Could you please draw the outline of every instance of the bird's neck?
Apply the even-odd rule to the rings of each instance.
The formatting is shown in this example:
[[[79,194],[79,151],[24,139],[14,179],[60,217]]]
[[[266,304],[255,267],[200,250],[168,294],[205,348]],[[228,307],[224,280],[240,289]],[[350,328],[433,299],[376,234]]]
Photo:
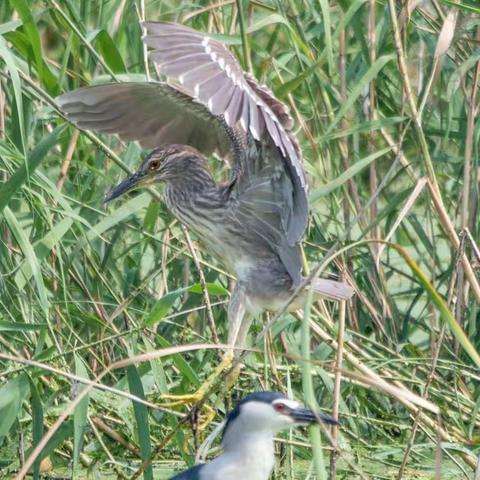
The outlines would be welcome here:
[[[212,462],[208,466],[211,471],[221,475],[215,476],[211,478],[235,478],[230,474],[235,474],[238,479],[261,480],[267,480],[271,475],[275,462],[273,432],[265,430],[261,432],[245,432],[239,435],[226,435],[223,440],[223,444],[224,452]]]
[[[174,176],[167,181],[167,189],[179,195],[187,195],[191,196],[200,193],[207,192],[218,187],[211,173],[208,168],[199,162],[197,163],[190,164],[188,170],[181,172],[176,172]]]

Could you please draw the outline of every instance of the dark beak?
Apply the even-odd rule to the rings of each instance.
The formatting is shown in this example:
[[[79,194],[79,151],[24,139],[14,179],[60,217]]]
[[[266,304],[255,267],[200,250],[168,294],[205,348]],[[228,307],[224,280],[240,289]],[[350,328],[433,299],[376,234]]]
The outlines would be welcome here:
[[[106,203],[117,198],[125,193],[134,189],[141,185],[142,181],[146,176],[145,172],[138,171],[125,179],[119,184],[107,193],[104,198],[104,203]]]
[[[305,424],[319,423],[320,421],[332,425],[336,425],[339,423],[331,417],[321,414],[315,414],[312,410],[304,408],[299,408],[290,411],[290,415],[296,423]]]

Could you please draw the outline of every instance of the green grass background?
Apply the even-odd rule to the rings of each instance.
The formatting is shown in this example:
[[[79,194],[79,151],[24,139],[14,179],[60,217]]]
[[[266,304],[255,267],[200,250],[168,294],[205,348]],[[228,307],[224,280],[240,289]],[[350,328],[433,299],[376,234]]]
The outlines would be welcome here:
[[[336,478],[397,478],[404,462],[403,478],[472,478],[479,449],[479,259],[478,255],[479,115],[480,8],[474,0],[413,2],[300,0],[193,2],[149,0],[3,0],[0,4],[0,408],[0,478],[13,478],[31,451],[83,387],[64,374],[93,379],[115,361],[177,345],[214,343],[205,310],[199,274],[179,225],[147,191],[105,207],[101,201],[106,191],[141,161],[139,145],[77,131],[60,117],[54,98],[61,93],[97,81],[155,78],[155,71],[145,60],[140,19],[175,21],[216,34],[230,46],[240,62],[290,106],[304,155],[311,191],[311,220],[303,251],[310,268],[322,262],[324,274],[343,275],[358,291],[345,310],[345,331],[339,329],[340,307],[333,304],[313,304],[307,316],[283,315],[257,343],[233,391],[215,391],[206,399],[219,421],[235,401],[249,391],[266,388],[287,391],[330,412],[336,401],[342,418]],[[38,479],[40,467],[48,477],[135,478],[142,458],[152,458],[143,478],[166,478],[173,470],[192,463],[195,450],[204,436],[182,420],[188,409],[153,409],[111,392],[95,389],[86,396],[56,431],[31,471]],[[187,394],[202,384],[219,360],[217,351],[202,349],[148,359],[108,372],[100,382],[160,405],[162,393]],[[323,467],[318,432],[295,431],[282,436],[274,479],[327,478],[332,447],[323,434]],[[226,308],[230,279],[212,259],[202,253],[201,262],[220,339],[226,339]],[[404,403],[398,391],[382,391],[380,379],[425,397],[440,408],[440,416]],[[334,391],[334,370],[340,353],[335,340],[340,333],[345,369],[338,395]],[[212,160],[217,178],[228,177],[228,166]],[[267,315],[252,327],[252,340],[261,332]],[[435,474],[435,456],[443,458]],[[375,242],[388,238],[393,245]]]

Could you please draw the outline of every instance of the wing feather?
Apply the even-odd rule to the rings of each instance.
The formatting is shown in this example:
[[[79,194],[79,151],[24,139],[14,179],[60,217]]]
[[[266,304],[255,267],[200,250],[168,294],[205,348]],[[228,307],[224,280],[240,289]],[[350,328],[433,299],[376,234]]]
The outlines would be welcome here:
[[[217,90],[209,99],[207,103],[209,110],[215,115],[222,115],[226,110],[234,93],[234,86],[229,82],[224,82]]]
[[[249,102],[249,124],[248,122],[250,132],[254,138],[254,139],[259,140],[261,135],[264,131],[260,131],[260,122],[259,118],[261,114],[260,110],[258,109],[254,99],[248,96]]]
[[[226,119],[227,124],[237,124],[240,116],[243,100],[243,92],[237,94],[234,92],[231,97],[228,105],[224,113],[225,121]]]
[[[227,78],[224,72],[221,71],[216,73],[208,78],[202,81],[202,83],[197,83],[196,87],[199,92],[198,97],[199,100],[208,107],[211,112],[211,107],[209,103],[214,94],[223,86],[229,82],[226,82]]]
[[[208,156],[215,151],[222,156],[228,155],[231,148],[230,139],[220,119],[212,115],[206,107],[180,92],[168,84],[151,82],[149,83],[114,83],[81,88],[57,98],[58,103],[69,119],[83,129],[90,129],[105,133],[118,133],[123,140],[137,140],[146,148],[152,148],[167,143],[189,144]]]

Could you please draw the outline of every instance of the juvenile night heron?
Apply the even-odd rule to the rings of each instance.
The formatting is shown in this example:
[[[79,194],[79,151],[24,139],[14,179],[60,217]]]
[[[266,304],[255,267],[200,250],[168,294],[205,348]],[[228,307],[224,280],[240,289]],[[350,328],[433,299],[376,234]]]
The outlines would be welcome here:
[[[223,429],[222,446],[224,452],[209,463],[195,466],[175,476],[170,480],[267,480],[272,472],[275,460],[274,453],[274,435],[293,426],[312,424],[321,421],[330,424],[337,424],[333,418],[315,413],[280,393],[274,392],[256,392],[245,397],[227,417]]]
[[[184,26],[168,23],[146,22],[144,26],[148,32],[143,41],[152,49],[150,56],[160,72],[168,77],[170,83],[117,83],[81,88],[58,98],[59,104],[70,120],[80,128],[106,133],[118,133],[122,139],[139,141],[142,146],[153,150],[135,173],[109,192],[105,201],[110,201],[131,190],[147,185],[161,185],[163,200],[175,217],[193,231],[206,249],[224,265],[237,279],[228,308],[229,333],[228,340],[231,346],[244,347],[249,327],[254,316],[265,310],[277,311],[287,301],[302,280],[299,244],[305,232],[308,216],[307,187],[299,147],[292,131],[293,121],[286,106],[274,97],[271,91],[242,70],[232,55],[222,44],[208,36]],[[314,291],[326,299],[347,300],[354,292],[350,286],[333,280],[319,279],[313,285]],[[233,160],[232,177],[225,183],[216,183],[203,156],[213,154]],[[303,305],[305,296],[300,295],[289,309],[296,310]]]

